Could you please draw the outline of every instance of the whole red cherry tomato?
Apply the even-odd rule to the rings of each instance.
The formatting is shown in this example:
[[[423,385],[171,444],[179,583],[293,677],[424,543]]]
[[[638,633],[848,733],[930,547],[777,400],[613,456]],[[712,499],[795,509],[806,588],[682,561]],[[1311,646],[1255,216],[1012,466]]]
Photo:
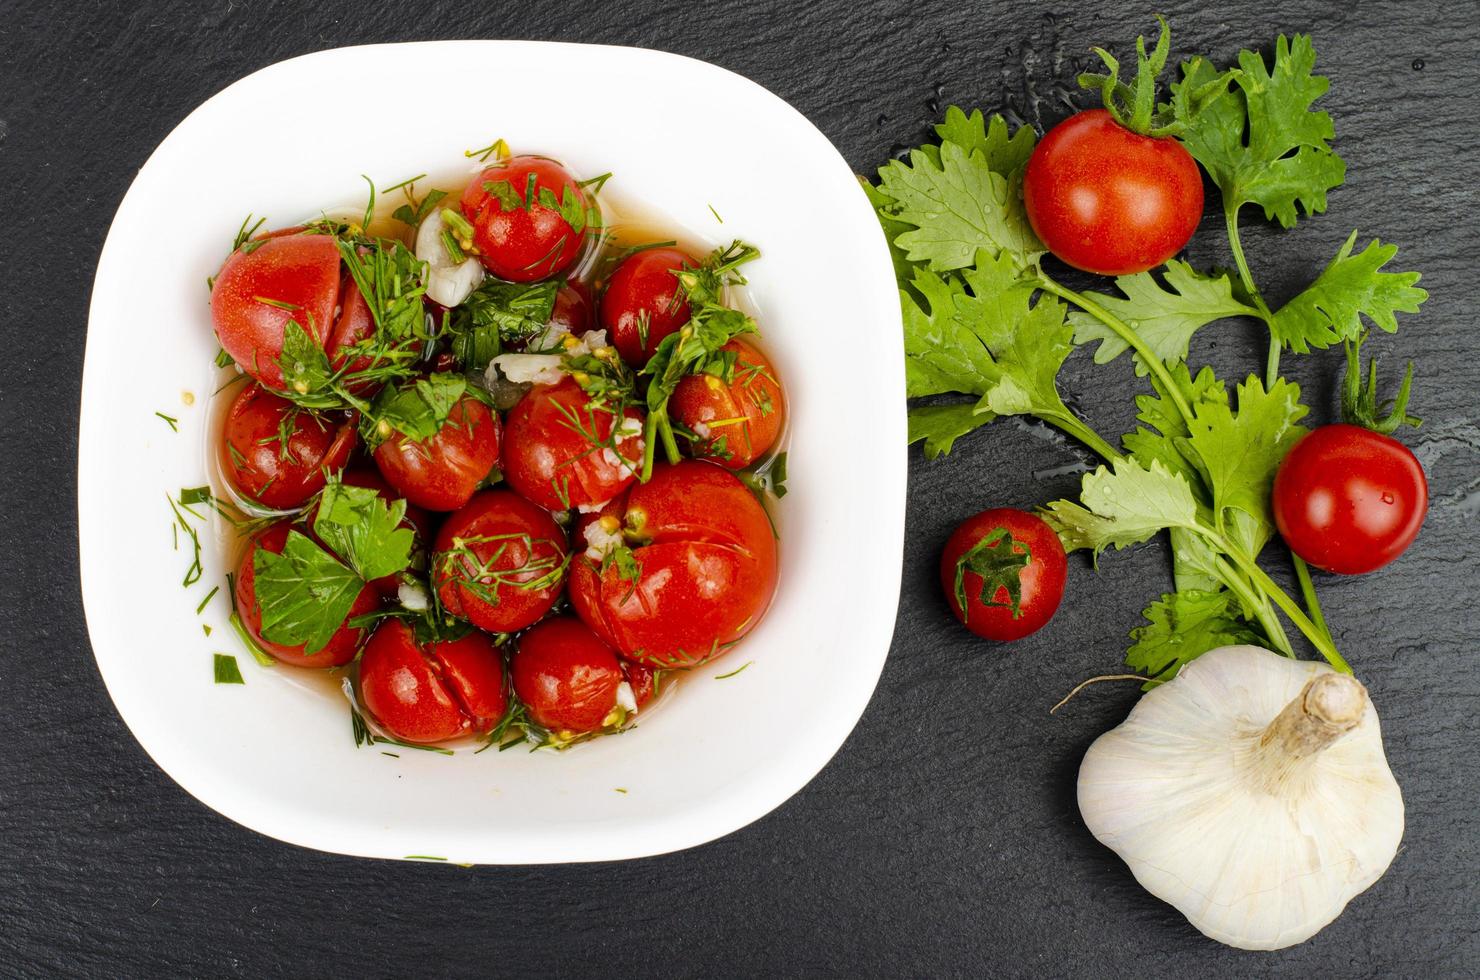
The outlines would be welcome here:
[[[1356,425],[1337,424],[1319,427],[1296,443],[1282,462],[1273,484],[1272,503],[1277,528],[1292,551],[1314,566],[1340,574],[1361,574],[1380,568],[1401,555],[1413,543],[1427,514],[1428,490],[1423,468],[1413,453],[1398,440]]]
[[[695,457],[713,460],[731,469],[743,469],[765,455],[775,444],[784,426],[785,414],[784,402],[777,376],[769,360],[748,342],[736,338],[721,349],[734,353],[736,358],[730,381],[708,374],[690,375],[679,381],[670,400],[669,408],[672,419],[698,437],[691,448]]]
[[[619,723],[622,717],[616,712],[619,685],[625,680],[616,652],[581,622],[566,615],[546,620],[520,636],[510,666],[514,691],[533,721],[558,736],[589,733]]]
[[[367,324],[361,313],[364,303],[357,290],[346,292],[338,246],[332,236],[289,232],[251,240],[229,256],[214,281],[211,293],[212,321],[220,344],[246,372],[271,389],[281,391],[286,387],[279,363],[286,325],[292,320],[330,354],[331,362],[341,361],[340,348],[373,333],[373,323]]]
[[[419,643],[412,628],[400,619],[387,619],[378,627],[366,645],[359,666],[360,697],[366,712],[390,734],[408,743],[433,744],[468,735],[483,735],[493,730],[507,710],[508,696],[502,656],[488,637],[474,630],[457,639]]]
[[[256,600],[254,558],[259,548],[274,554],[282,553],[292,524],[285,521],[268,527],[252,540],[242,559],[235,582],[236,608],[245,630],[262,649],[276,659],[288,665],[314,668],[340,666],[352,660],[366,637],[366,629],[349,627],[350,620],[374,611],[379,604],[375,589],[367,585],[359,592],[344,622],[323,648],[311,654],[306,653],[303,645],[283,645],[268,640],[261,634],[261,610]]]
[[[473,243],[484,266],[496,277],[515,282],[531,282],[561,274],[573,264],[582,250],[586,231],[584,214],[589,200],[575,179],[558,161],[536,156],[516,156],[484,169],[466,188],[460,201],[463,213],[474,228]],[[542,190],[552,193],[557,203],[569,201],[582,212],[576,228],[566,217],[540,200]]]
[[[628,364],[640,368],[652,357],[661,341],[688,322],[691,313],[687,297],[676,274],[686,268],[696,268],[700,263],[687,253],[677,248],[661,247],[645,249],[628,256],[611,273],[600,301],[600,323],[608,334],[608,339]]]
[[[466,505],[447,519],[437,536],[432,568],[433,582],[445,610],[491,632],[513,632],[534,624],[551,609],[563,589],[567,548],[566,535],[548,512],[507,490],[490,490],[477,493]]]
[[[284,510],[299,508],[323,488],[327,473],[343,470],[357,442],[354,420],[341,415],[335,419],[307,411],[253,383],[245,385],[232,402],[225,419],[219,459],[224,476],[241,495],[268,508]]]
[[[575,611],[599,635],[618,648],[626,659],[654,668],[689,667],[719,656],[757,625],[770,603],[777,583],[777,549],[773,530],[765,511],[748,489],[727,470],[704,461],[686,460],[674,465],[659,464],[649,482],[634,486],[624,498],[597,517],[617,518],[632,547],[632,562],[598,560],[583,552],[572,561],[569,590]]]
[[[635,467],[642,456],[642,415],[636,408],[627,408],[621,430],[613,437],[616,420],[614,411],[593,399],[569,376],[555,385],[536,385],[525,394],[507,416],[501,467],[506,483],[527,499],[553,511],[592,505],[610,500],[635,479]]]
[[[940,563],[941,584],[953,614],[973,632],[985,638],[1000,641],[1015,640],[1036,632],[1049,622],[1061,602],[1066,580],[1066,555],[1058,537],[1042,519],[1021,510],[1003,508],[984,511],[964,521],[948,539]]]
[[[1033,230],[1053,254],[1071,266],[1102,275],[1122,275],[1146,271],[1170,259],[1188,243],[1201,218],[1204,200],[1201,174],[1191,154],[1175,139],[1143,136],[1117,123],[1106,109],[1080,111],[1049,131],[1033,151],[1024,174],[1023,197]]]
[[[417,442],[397,432],[375,449],[374,458],[381,475],[409,502],[429,510],[442,511],[456,510],[467,502],[498,460],[500,451],[501,425],[498,416],[472,396],[463,396],[451,409],[446,420],[436,435]]]
[[[431,517],[424,509],[408,503],[400,526],[410,528],[416,536],[412,551],[412,568],[425,568],[426,556],[425,550],[431,539]],[[377,471],[361,466],[344,471],[340,480],[345,485],[372,489],[383,499],[390,502],[403,498],[387,484]],[[400,590],[401,576],[398,572],[374,580],[370,583],[382,597],[395,597]],[[305,512],[305,532],[322,546],[322,542],[313,531],[318,512],[318,501]]]

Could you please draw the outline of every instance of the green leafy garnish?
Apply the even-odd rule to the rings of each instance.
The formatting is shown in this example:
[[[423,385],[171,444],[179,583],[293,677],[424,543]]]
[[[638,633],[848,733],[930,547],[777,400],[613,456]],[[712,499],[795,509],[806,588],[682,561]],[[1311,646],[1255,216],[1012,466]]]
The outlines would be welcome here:
[[[555,300],[561,284],[555,280],[529,284],[510,283],[488,278],[451,312],[448,324],[452,352],[462,370],[467,373],[481,373],[508,342],[527,340],[545,329],[553,312]]]
[[[336,554],[343,557],[364,582],[396,573],[408,567],[414,542],[414,531],[402,525],[407,505],[403,498],[389,503],[373,489],[346,485],[332,478],[320,494],[313,532]]]
[[[1390,334],[1397,331],[1396,312],[1417,313],[1428,292],[1416,286],[1421,274],[1414,272],[1382,272],[1383,267],[1396,255],[1397,246],[1373,240],[1360,253],[1352,254],[1358,233],[1354,231],[1316,281],[1275,312],[1269,328],[1276,339],[1287,348],[1303,354],[1312,348],[1325,348],[1339,341],[1352,341],[1364,333],[1363,317]]]
[[[461,374],[437,373],[400,385],[386,385],[361,421],[361,434],[372,448],[398,432],[413,441],[422,441],[436,436],[447,422],[453,408],[469,388],[466,380]]]
[[[241,673],[235,657],[227,654],[215,653],[213,659],[214,683],[219,684],[245,684],[244,678]]]
[[[289,530],[281,555],[257,548],[253,560],[255,595],[261,614],[261,635],[271,642],[291,646],[302,645],[308,655],[321,650],[344,623],[365,581],[341,561],[297,530]]]
[[[1239,619],[1232,594],[1226,591],[1183,590],[1165,594],[1143,612],[1148,624],[1131,631],[1133,642],[1126,655],[1127,666],[1148,676],[1147,688],[1172,679],[1182,666],[1209,650],[1226,645],[1260,643],[1260,637]]]

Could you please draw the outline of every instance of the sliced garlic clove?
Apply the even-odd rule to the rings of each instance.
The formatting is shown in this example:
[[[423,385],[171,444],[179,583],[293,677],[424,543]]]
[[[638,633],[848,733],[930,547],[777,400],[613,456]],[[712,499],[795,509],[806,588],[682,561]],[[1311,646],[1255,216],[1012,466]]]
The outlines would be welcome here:
[[[444,225],[440,208],[434,208],[422,221],[418,229],[414,249],[417,259],[428,264],[426,295],[435,302],[450,308],[460,305],[482,283],[485,273],[478,259],[471,257],[459,263],[454,262],[441,241],[441,236]]]

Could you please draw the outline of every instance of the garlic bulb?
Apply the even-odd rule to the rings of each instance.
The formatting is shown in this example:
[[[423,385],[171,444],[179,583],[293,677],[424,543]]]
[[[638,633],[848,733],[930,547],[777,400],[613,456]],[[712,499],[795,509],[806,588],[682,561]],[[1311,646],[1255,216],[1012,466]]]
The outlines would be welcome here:
[[[1268,950],[1303,942],[1337,917],[1349,901],[1382,876],[1395,855],[1404,827],[1403,799],[1384,756],[1377,716],[1360,682],[1321,663],[1291,660],[1255,646],[1231,646],[1209,651],[1182,669],[1176,679],[1147,693],[1122,724],[1094,741],[1081,764],[1078,783],[1079,808],[1090,831],[1124,859],[1144,888],[1175,907],[1208,937],[1238,948]]]

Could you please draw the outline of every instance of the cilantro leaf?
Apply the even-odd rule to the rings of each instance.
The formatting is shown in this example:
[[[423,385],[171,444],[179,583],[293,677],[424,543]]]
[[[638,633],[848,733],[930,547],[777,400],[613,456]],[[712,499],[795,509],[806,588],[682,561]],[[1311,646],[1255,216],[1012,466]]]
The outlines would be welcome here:
[[[293,530],[288,533],[281,555],[259,548],[255,552],[253,562],[255,596],[261,612],[261,635],[269,641],[290,646],[302,645],[309,654],[322,650],[344,622],[365,582],[348,567],[300,532]]]
[[[894,206],[893,200],[880,189],[866,180],[860,178],[860,185],[873,208],[884,232],[895,274],[896,280],[902,285],[907,284],[915,273],[915,267],[906,257],[904,252],[896,243],[898,236],[910,230],[911,226],[891,216],[889,209]]]
[[[1066,500],[1053,501],[1040,514],[1059,535],[1066,550],[1092,549],[1097,555],[1108,547],[1124,548],[1145,540],[1164,528],[1181,527],[1197,529],[1198,504],[1187,481],[1156,460],[1145,467],[1133,457],[1116,462],[1114,471],[1103,465],[1083,478],[1080,497],[1084,504]]]
[[[1173,258],[1164,268],[1165,287],[1150,271],[1116,278],[1116,285],[1124,297],[1089,293],[1085,295],[1133,327],[1153,353],[1169,365],[1186,361],[1192,334],[1208,323],[1231,316],[1259,316],[1259,311],[1235,298],[1231,278],[1226,272],[1200,274],[1189,264]],[[1129,345],[1103,322],[1080,310],[1069,314],[1076,345],[1100,341],[1093,360],[1100,364],[1109,362],[1129,349]],[[1136,357],[1136,373],[1144,377],[1150,370]]]
[[[911,408],[908,415],[908,440],[910,444],[924,440],[924,453],[928,460],[950,452],[956,440],[993,420],[996,416],[990,412],[979,412],[971,402],[954,404],[922,406]]]
[[[483,372],[490,360],[501,352],[505,342],[526,339],[544,330],[552,317],[556,296],[562,284],[556,280],[526,284],[487,279],[451,312],[448,324],[452,352],[464,372]]]
[[[1231,592],[1221,591],[1186,590],[1164,595],[1148,607],[1143,614],[1148,623],[1131,631],[1133,642],[1124,661],[1132,670],[1149,675],[1148,688],[1172,679],[1183,666],[1209,650],[1226,645],[1263,642],[1255,632],[1237,620]]]
[[[1344,181],[1345,163],[1328,146],[1335,133],[1329,114],[1310,108],[1328,89],[1329,80],[1312,74],[1316,56],[1309,36],[1296,34],[1292,40],[1282,35],[1277,40],[1272,70],[1258,51],[1240,51],[1239,68],[1222,77],[1206,60],[1199,57],[1182,65],[1183,77],[1171,85],[1173,115],[1182,126],[1181,140],[1219,187],[1227,209],[1234,212],[1249,202],[1262,207],[1267,218],[1289,228],[1297,221],[1297,204],[1309,215],[1325,211],[1327,192]],[[1233,82],[1219,89],[1224,76]]]
[[[1299,401],[1300,387],[1281,378],[1267,392],[1258,377],[1251,375],[1237,390],[1237,413],[1225,402],[1204,403],[1195,411],[1186,445],[1192,450],[1211,490],[1214,526],[1228,531],[1250,556],[1256,555],[1274,531],[1269,499],[1275,474],[1286,453],[1307,430],[1297,422],[1309,412]],[[1229,510],[1241,511],[1245,518],[1229,522]]]
[[[980,110],[974,110],[968,115],[955,105],[948,107],[943,122],[934,127],[942,143],[949,142],[961,147],[970,156],[979,152],[987,168],[997,173],[1011,177],[1021,171],[1032,154],[1036,140],[1033,128],[1023,125],[1009,135],[1007,121],[1000,115],[995,114],[987,119]]]
[[[992,354],[969,326],[957,317],[956,300],[965,293],[955,277],[948,280],[924,268],[915,270],[911,283],[915,295],[903,290],[900,295],[904,320],[907,392],[908,398],[955,392],[980,396],[985,393],[983,381],[994,369]]]
[[[308,396],[325,392],[329,387],[334,374],[322,345],[295,320],[291,319],[285,323],[283,331],[283,342],[278,362],[288,391],[299,396]]]
[[[1031,549],[1026,542],[1015,540],[1008,529],[1001,526],[994,528],[958,559],[955,572],[954,589],[959,608],[965,616],[968,610],[964,575],[969,571],[981,577],[980,602],[984,605],[1010,608],[1014,619],[1021,618],[1021,572],[1031,561]],[[1000,590],[1006,590],[1008,602],[998,602],[995,597]]]
[[[365,417],[362,432],[368,443],[377,444],[395,431],[414,441],[422,441],[436,436],[446,422],[454,405],[459,401],[468,388],[464,376],[448,373],[437,373],[417,380],[410,385],[386,385]]]
[[[1312,284],[1282,307],[1274,316],[1269,328],[1281,344],[1299,353],[1307,353],[1311,347],[1325,348],[1340,340],[1354,340],[1362,335],[1364,316],[1386,332],[1393,333],[1397,331],[1396,312],[1417,313],[1428,293],[1415,285],[1421,279],[1418,272],[1382,272],[1383,267],[1396,255],[1397,247],[1375,239],[1356,255],[1351,254],[1358,234],[1354,230],[1332,261]]]
[[[369,581],[401,571],[409,565],[415,535],[410,528],[401,526],[407,504],[402,498],[388,503],[373,489],[346,485],[335,479],[329,481],[320,497],[313,532],[336,554],[342,557],[362,580]]]
[[[883,211],[889,219],[911,227],[894,239],[909,261],[924,264],[938,272],[971,266],[982,249],[992,256],[1009,255],[1018,269],[1033,265],[1044,250],[1029,224],[1023,204],[1009,175],[993,171],[982,149],[970,150],[953,142],[945,142],[935,154],[913,149],[907,162],[895,160],[879,170],[881,191],[893,202]]]

